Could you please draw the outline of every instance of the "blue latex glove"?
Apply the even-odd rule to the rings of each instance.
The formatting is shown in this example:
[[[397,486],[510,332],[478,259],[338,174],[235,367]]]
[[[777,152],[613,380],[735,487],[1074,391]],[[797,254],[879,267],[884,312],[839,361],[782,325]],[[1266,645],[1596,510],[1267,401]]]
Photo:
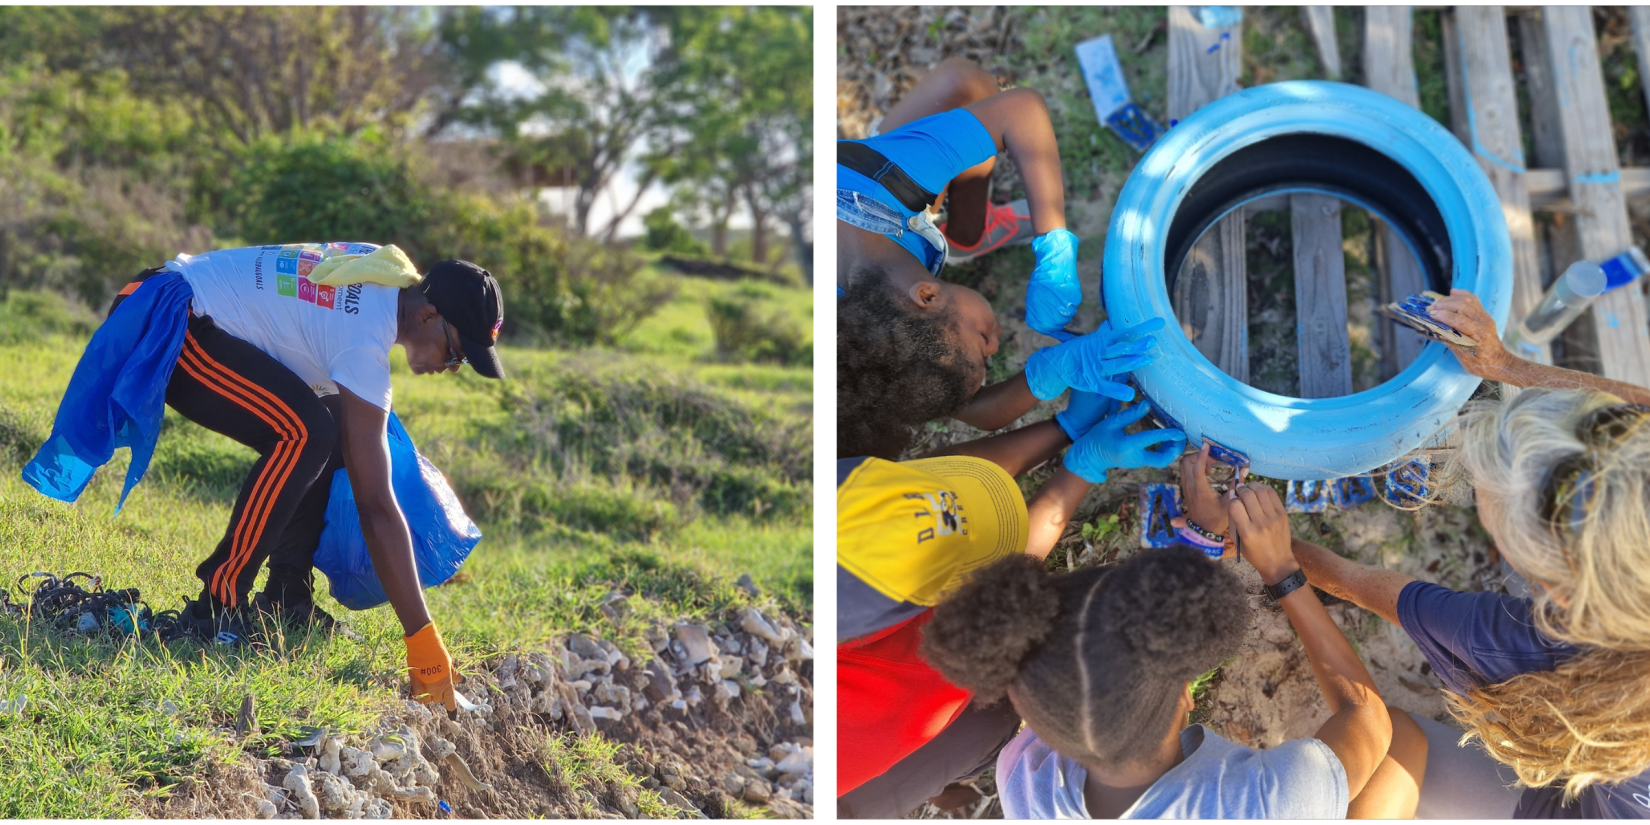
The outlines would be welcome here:
[[[1075,442],[1065,455],[1064,466],[1092,484],[1106,481],[1108,468],[1167,467],[1180,457],[1186,444],[1186,435],[1180,429],[1153,429],[1130,435],[1124,432],[1125,428],[1143,418],[1150,409],[1150,405],[1142,402],[1102,420]],[[1151,449],[1158,445],[1167,445],[1160,449]]]
[[[1070,322],[1082,298],[1076,267],[1079,239],[1066,228],[1058,228],[1033,239],[1031,246],[1037,261],[1027,289],[1025,304],[1025,316],[1028,326],[1041,333],[1054,336]]]
[[[1163,319],[1155,318],[1134,326],[1116,331],[1108,320],[1098,331],[1055,346],[1038,350],[1026,361],[1025,374],[1031,393],[1041,400],[1053,399],[1069,388],[1103,395],[1125,401],[1134,399],[1134,390],[1124,384],[1106,379],[1128,373],[1152,363],[1159,354],[1154,333],[1164,327]]]
[[[1096,393],[1074,390],[1070,393],[1066,408],[1055,415],[1056,421],[1074,443],[1103,418],[1117,411],[1119,405],[1117,401]]]

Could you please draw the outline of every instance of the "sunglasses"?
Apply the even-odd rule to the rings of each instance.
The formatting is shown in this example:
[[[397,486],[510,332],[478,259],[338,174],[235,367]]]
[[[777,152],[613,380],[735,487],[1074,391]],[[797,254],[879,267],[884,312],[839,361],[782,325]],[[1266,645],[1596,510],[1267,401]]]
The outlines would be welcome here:
[[[1556,530],[1568,529],[1578,533],[1584,523],[1592,497],[1592,474],[1597,468],[1597,458],[1638,431],[1650,418],[1650,407],[1636,404],[1624,404],[1597,409],[1581,419],[1575,430],[1577,438],[1587,446],[1584,452],[1558,463],[1549,474],[1544,487],[1542,516]],[[1567,521],[1560,521],[1561,504],[1570,503]]]
[[[459,349],[453,346],[450,327],[443,317],[444,337],[447,345],[449,358],[444,362],[443,367],[447,368],[468,363],[468,359],[459,354]]]

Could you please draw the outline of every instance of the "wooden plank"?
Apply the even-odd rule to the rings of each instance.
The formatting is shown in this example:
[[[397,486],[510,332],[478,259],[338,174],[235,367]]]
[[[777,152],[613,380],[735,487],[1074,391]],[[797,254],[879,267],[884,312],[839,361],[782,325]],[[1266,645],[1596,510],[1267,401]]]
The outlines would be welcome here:
[[[1341,74],[1338,47],[1335,35],[1334,10],[1332,6],[1301,6],[1304,22],[1315,44],[1321,64],[1328,80],[1338,80]]]
[[[1553,88],[1559,103],[1560,127],[1572,200],[1577,204],[1576,225],[1580,254],[1588,260],[1603,261],[1633,244],[1620,184],[1619,166],[1589,6],[1545,6],[1542,10]],[[1620,289],[1604,295],[1593,304],[1603,375],[1643,386],[1650,385],[1650,322],[1639,289]]]
[[[1179,274],[1172,306],[1193,344],[1221,370],[1241,382],[1249,381],[1247,287],[1245,258],[1246,221],[1240,209],[1207,232],[1194,248]],[[1179,120],[1214,100],[1238,90],[1237,79],[1241,71],[1241,25],[1219,29],[1203,28],[1186,5],[1169,7],[1168,117]]]
[[[1418,87],[1413,67],[1411,8],[1403,6],[1370,6],[1365,9],[1363,64],[1365,81],[1369,88],[1419,109]],[[1389,226],[1376,219],[1375,238],[1378,294],[1382,305],[1428,288],[1420,266],[1399,235]],[[1390,378],[1414,361],[1427,342],[1415,331],[1379,317],[1375,325],[1382,354],[1382,378]]]
[[[1542,288],[1536,243],[1525,181],[1526,167],[1504,10],[1496,6],[1458,6],[1454,13],[1457,61],[1447,66],[1448,73],[1457,76],[1463,100],[1459,114],[1452,111],[1453,126],[1497,192],[1512,245],[1514,286],[1508,324],[1516,323],[1530,312],[1540,300]],[[1546,346],[1520,355],[1546,363],[1552,363]]]
[[[1549,59],[1545,28],[1539,9],[1525,9],[1517,14],[1526,89],[1530,105],[1529,132],[1534,148],[1535,162],[1544,168],[1557,170],[1560,191],[1568,197],[1567,177],[1562,168],[1565,161],[1558,100]],[[1547,287],[1579,254],[1574,221],[1571,215],[1557,214],[1552,221],[1544,223],[1538,230],[1543,288]],[[1555,363],[1561,366],[1597,373],[1599,369],[1597,339],[1591,314],[1584,314],[1549,345]]]
[[[1373,90],[1393,97],[1415,108],[1419,108],[1417,81],[1414,72],[1411,42],[1412,32],[1412,14],[1409,6],[1370,6],[1365,8],[1365,22],[1363,56],[1363,72],[1366,85]]]
[[[1340,200],[1333,196],[1301,193],[1291,195],[1297,325],[1300,378],[1300,398],[1324,398],[1350,394],[1352,390]]]
[[[1565,172],[1562,168],[1554,169],[1528,169],[1525,175],[1525,182],[1531,209],[1574,213],[1577,209],[1569,197],[1568,184]],[[1620,169],[1622,197],[1629,202],[1650,195],[1650,168],[1630,167]]]

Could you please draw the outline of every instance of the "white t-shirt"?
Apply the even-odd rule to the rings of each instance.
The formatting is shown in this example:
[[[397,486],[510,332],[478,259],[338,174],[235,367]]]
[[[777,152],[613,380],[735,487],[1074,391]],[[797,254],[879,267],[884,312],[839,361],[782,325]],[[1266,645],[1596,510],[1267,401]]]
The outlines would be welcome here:
[[[1317,739],[1293,739],[1278,746],[1258,751],[1232,743],[1202,725],[1193,725],[1180,732],[1184,760],[1154,782],[1120,819],[1344,819],[1349,805],[1348,784],[1342,764],[1329,746]],[[1028,727],[999,752],[997,778],[1006,819],[1089,819],[1083,794],[1087,776],[1085,767],[1053,750]]]
[[[194,291],[193,310],[197,315],[210,316],[222,330],[251,344],[289,368],[320,396],[336,394],[340,385],[386,411],[390,409],[391,393],[389,354],[397,335],[398,289],[373,283],[338,287],[314,286],[306,277],[316,263],[335,254],[368,254],[378,249],[378,245],[354,243],[309,243],[228,249],[195,256],[180,254],[167,267],[181,273]]]

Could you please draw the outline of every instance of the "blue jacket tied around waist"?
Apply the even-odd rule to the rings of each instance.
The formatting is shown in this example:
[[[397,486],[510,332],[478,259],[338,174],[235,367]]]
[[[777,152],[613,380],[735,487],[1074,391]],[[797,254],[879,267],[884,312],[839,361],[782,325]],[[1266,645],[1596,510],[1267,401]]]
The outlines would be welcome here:
[[[22,479],[45,495],[66,502],[76,501],[97,469],[109,461],[117,447],[130,447],[131,459],[117,512],[147,469],[154,452],[164,414],[166,389],[183,345],[193,290],[178,272],[162,272],[144,281],[110,316],[94,334],[73,373],[49,438],[23,470]],[[390,448],[392,488],[408,524],[421,586],[437,586],[456,573],[482,536],[438,470],[419,454],[395,413],[389,413],[386,436]],[[349,609],[364,609],[387,601],[366,548],[346,470],[336,471],[314,564],[330,579],[332,595]]]
[[[51,436],[21,472],[24,480],[43,494],[65,502],[75,502],[97,469],[109,461],[117,447],[130,447],[131,459],[116,513],[146,471],[154,451],[164,413],[166,388],[184,342],[193,290],[178,272],[164,272],[149,278],[121,303],[92,337],[73,374],[54,421]]]

